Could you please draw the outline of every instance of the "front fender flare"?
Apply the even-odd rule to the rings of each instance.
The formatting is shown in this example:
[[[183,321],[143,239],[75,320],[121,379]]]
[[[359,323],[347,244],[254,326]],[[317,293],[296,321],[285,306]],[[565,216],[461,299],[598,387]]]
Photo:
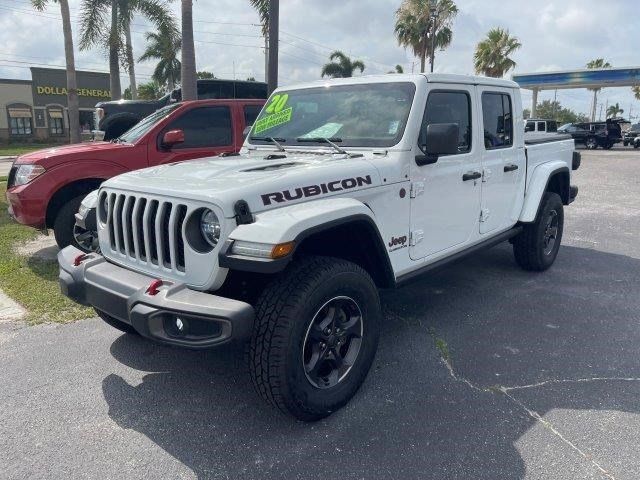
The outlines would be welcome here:
[[[570,176],[570,170],[566,163],[559,161],[553,161],[539,165],[535,168],[528,183],[527,189],[525,195],[523,207],[519,218],[519,222],[530,223],[535,221],[537,216],[541,200],[553,175],[562,172],[567,172]]]
[[[294,241],[296,242],[296,248],[309,236],[350,222],[366,222],[371,231],[375,232],[379,253],[383,255],[385,276],[393,275],[390,260],[386,251],[375,216],[368,206],[357,200],[348,198],[333,198],[284,207],[257,214],[254,223],[239,226],[231,233],[220,254],[220,265],[231,270],[249,271],[263,273],[275,273],[283,270],[292,259],[293,253],[282,259],[275,260],[233,255],[230,251],[233,241],[243,241],[261,243],[274,245]]]

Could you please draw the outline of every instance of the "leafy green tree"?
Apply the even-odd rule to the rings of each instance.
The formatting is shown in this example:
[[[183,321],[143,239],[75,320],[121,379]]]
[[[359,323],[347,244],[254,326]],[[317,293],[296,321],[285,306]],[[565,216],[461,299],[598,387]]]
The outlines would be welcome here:
[[[400,74],[404,73],[404,70],[402,66],[403,65],[396,65],[394,69],[388,72],[390,74]]]
[[[196,73],[197,79],[215,79],[217,78],[213,73],[206,71],[199,71]]]
[[[624,113],[624,110],[620,107],[619,103],[617,103],[613,105],[608,106],[606,114],[607,118],[613,118],[617,117],[623,113]]]
[[[420,72],[425,72],[427,58],[429,58],[431,70],[433,73],[435,57],[435,49],[444,49],[450,45],[453,33],[451,27],[453,20],[459,11],[453,0],[404,0],[396,12],[395,34],[399,45],[411,49],[414,55],[420,59],[421,65]]]
[[[66,69],[67,95],[67,102],[69,118],[69,127],[70,143],[76,143],[80,142],[79,105],[77,86],[72,30],[68,0],[51,0],[60,5],[62,21]],[[32,0],[32,4],[35,9],[39,11],[45,10],[49,0]]]
[[[582,123],[588,121],[588,116],[584,114],[575,112],[568,108],[564,108],[559,101],[544,100],[536,106],[536,116],[539,118],[556,120],[560,125],[568,123]],[[526,108],[523,112],[524,119],[530,118],[530,110]]]
[[[108,53],[109,63],[111,95],[113,99],[121,99],[120,67],[122,63],[129,72],[132,97],[136,99],[136,88],[134,60],[130,25],[135,14],[141,14],[150,20],[158,28],[168,28],[175,25],[170,13],[163,0],[82,0],[80,46],[82,50],[98,47],[105,49]],[[124,59],[120,59],[124,53]]]
[[[632,86],[632,91],[636,100],[640,100],[640,86],[634,86],[633,88]]]
[[[154,100],[159,98],[165,95],[166,91],[163,85],[153,79],[152,81],[145,83],[141,84],[138,89],[138,95],[140,99],[147,100]]]
[[[176,27],[162,28],[157,32],[148,32],[144,35],[148,43],[145,51],[138,61],[154,60],[158,60],[152,76],[153,80],[161,85],[166,85],[169,91],[173,90],[176,84],[180,82],[181,67],[181,63],[178,57],[181,49],[181,40],[180,33]]]
[[[245,80],[247,81],[254,82],[256,81],[255,77],[251,76],[252,77],[249,77]]]
[[[487,34],[486,38],[477,44],[474,56],[474,66],[476,73],[491,77],[501,78],[510,70],[516,66],[516,62],[510,57],[515,51],[522,47],[517,38],[509,35],[509,31],[501,28],[493,28]]]
[[[589,69],[600,69],[611,68],[611,63],[607,62],[602,58],[598,58],[591,61],[587,63],[586,68]],[[595,121],[597,106],[597,97],[599,92],[602,88],[594,88],[590,89],[593,93],[593,101],[591,115],[591,121]]]
[[[327,76],[333,78],[343,78],[352,77],[355,71],[358,70],[362,73],[365,69],[365,64],[359,60],[353,61],[341,51],[333,51],[329,57],[331,62],[324,65],[322,69],[321,76],[323,77]]]

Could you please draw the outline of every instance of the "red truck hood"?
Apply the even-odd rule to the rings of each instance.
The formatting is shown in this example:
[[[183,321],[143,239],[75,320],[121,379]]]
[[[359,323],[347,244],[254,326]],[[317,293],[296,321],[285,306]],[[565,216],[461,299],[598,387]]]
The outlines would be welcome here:
[[[133,145],[107,142],[88,142],[78,144],[55,147],[40,150],[21,155],[17,158],[16,163],[25,164],[38,164],[48,169],[59,164],[89,157],[93,159],[112,158],[113,151],[133,147]]]

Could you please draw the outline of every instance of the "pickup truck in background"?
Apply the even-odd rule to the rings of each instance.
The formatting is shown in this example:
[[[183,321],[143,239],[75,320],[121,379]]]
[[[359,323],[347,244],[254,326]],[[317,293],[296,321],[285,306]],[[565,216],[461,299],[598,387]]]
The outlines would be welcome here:
[[[103,181],[113,176],[132,170],[238,151],[244,142],[243,130],[248,126],[252,125],[264,104],[264,100],[207,100],[171,104],[151,114],[124,134],[110,142],[92,142],[46,149],[18,156],[10,171],[6,193],[9,204],[9,214],[20,223],[44,230],[52,228],[58,245],[63,248],[71,244],[83,246],[74,235],[75,215],[84,196],[98,188]],[[91,232],[79,241],[91,245],[95,240],[95,235]]]
[[[118,137],[144,118],[160,108],[181,101],[181,89],[178,88],[157,100],[122,100],[101,102],[96,105],[96,126],[98,130],[94,132],[94,138],[98,140],[110,140]],[[262,82],[212,79],[202,80],[197,80],[197,88],[198,100],[215,99],[260,99],[265,100],[267,96],[267,84]]]
[[[211,348],[233,340],[248,341],[248,368],[257,391],[269,404],[306,422],[323,418],[345,405],[363,382],[375,356],[383,319],[378,289],[393,288],[454,260],[505,241],[512,243],[516,264],[528,271],[544,271],[553,265],[562,242],[565,208],[575,199],[579,189],[571,184],[572,172],[581,162],[569,135],[544,135],[525,139],[519,85],[502,79],[439,74],[417,75],[398,74],[324,81],[276,90],[258,117],[240,153],[233,161],[211,158],[130,172],[105,181],[97,194],[98,234],[101,252],[88,254],[69,246],[59,253],[61,291],[76,302],[93,306],[100,317],[115,328],[165,344],[193,348]]]
[[[623,141],[622,135],[621,122],[609,119],[603,122],[579,123],[563,125],[558,132],[570,135],[575,141],[576,145],[583,145],[588,149],[593,150],[599,147],[607,150],[612,148],[615,144]]]

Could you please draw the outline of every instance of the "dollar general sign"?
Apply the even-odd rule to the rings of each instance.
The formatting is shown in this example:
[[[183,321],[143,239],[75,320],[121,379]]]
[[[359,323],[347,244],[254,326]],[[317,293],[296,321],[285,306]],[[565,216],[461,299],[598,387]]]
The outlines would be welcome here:
[[[104,98],[110,98],[110,91],[102,89],[95,89],[79,88],[77,91],[79,96],[85,97]],[[37,86],[36,90],[39,95],[57,95],[66,96],[68,92],[66,88],[62,87],[48,86]]]

